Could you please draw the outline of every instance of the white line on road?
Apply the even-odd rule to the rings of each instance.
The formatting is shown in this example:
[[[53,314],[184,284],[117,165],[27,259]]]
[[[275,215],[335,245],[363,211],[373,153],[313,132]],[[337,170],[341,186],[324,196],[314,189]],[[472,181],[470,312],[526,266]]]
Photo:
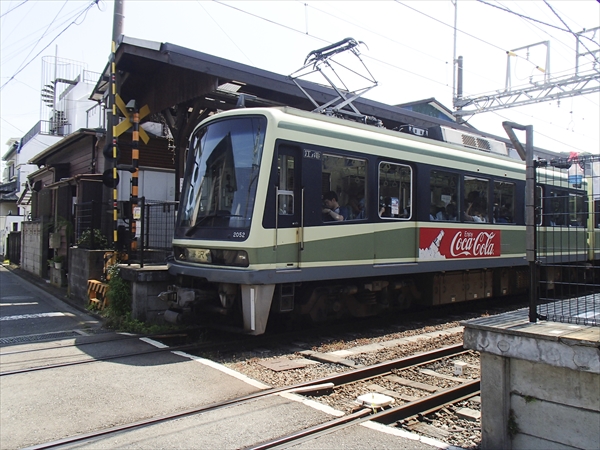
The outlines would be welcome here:
[[[29,302],[25,303],[2,303],[1,302],[0,307],[5,306],[24,306],[33,305],[37,305],[40,303],[36,302]]]
[[[49,313],[27,314],[21,315],[17,315],[0,317],[0,321],[18,320],[25,319],[37,318],[54,317],[64,316],[67,314],[60,312],[51,312]]]

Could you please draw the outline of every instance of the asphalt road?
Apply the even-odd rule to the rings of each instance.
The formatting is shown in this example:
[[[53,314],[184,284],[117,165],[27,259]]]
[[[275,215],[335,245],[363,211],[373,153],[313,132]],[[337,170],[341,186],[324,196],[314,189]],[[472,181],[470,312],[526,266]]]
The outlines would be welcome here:
[[[267,387],[215,363],[183,353],[170,351],[148,354],[140,354],[154,348],[152,343],[138,338],[101,330],[101,322],[74,308],[0,266],[0,373],[17,369],[117,354],[134,355],[117,359],[0,376],[0,448],[4,450],[21,448],[191,409],[260,391]],[[78,443],[68,448],[205,449],[232,449],[248,447],[332,419],[332,413],[293,393],[266,397],[252,402],[165,422],[160,424]],[[291,447],[311,449],[362,449],[366,448],[428,450],[449,446],[374,424],[347,428]]]
[[[91,316],[75,309],[24,279],[10,272],[7,268],[0,265],[0,343],[21,342],[33,341],[45,334],[54,333],[57,337],[64,332],[63,336],[74,335],[79,332],[84,333],[93,332],[99,328],[101,324],[98,320]]]

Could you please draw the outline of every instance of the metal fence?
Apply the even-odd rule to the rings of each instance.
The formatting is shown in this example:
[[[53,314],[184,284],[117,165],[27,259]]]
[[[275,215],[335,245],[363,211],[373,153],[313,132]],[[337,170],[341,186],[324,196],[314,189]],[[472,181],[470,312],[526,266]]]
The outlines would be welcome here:
[[[156,261],[157,257],[164,261],[167,253],[171,251],[176,219],[178,203],[165,201],[151,201],[141,197],[139,200],[140,216],[139,221],[139,231],[138,244],[140,265],[143,266],[146,260]]]
[[[537,293],[538,300],[537,311],[538,318],[545,320],[600,326],[600,156],[593,155],[581,156],[573,155],[567,158],[536,162],[536,182],[535,186],[536,220],[535,244],[539,283],[531,288]]]
[[[21,232],[16,232],[12,231],[7,237],[6,248],[6,253],[5,257],[13,264],[20,264],[21,258]]]
[[[92,202],[79,203],[75,205],[75,241],[80,248],[92,249],[105,249],[109,248],[110,241],[102,231],[102,211],[107,209],[108,205],[104,203],[92,201]]]
[[[130,202],[120,202],[118,233],[118,242],[114,244],[112,237],[113,222],[112,213],[109,221],[105,215],[107,210],[112,212],[112,207],[106,203],[90,202],[77,204],[75,210],[75,239],[78,246],[82,248],[93,249],[105,249],[114,248],[120,251],[127,252],[129,263],[138,263],[142,266],[148,262],[164,262],[171,251],[178,203],[166,201],[147,201],[141,196],[137,206],[139,214],[132,218]],[[132,221],[136,223],[135,232],[136,250],[132,250],[132,240],[133,236]],[[107,232],[104,228],[111,228]]]

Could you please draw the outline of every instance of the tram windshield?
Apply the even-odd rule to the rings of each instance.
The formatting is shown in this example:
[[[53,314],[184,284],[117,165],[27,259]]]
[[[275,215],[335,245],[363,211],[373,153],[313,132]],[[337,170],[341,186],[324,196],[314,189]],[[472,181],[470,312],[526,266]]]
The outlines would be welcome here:
[[[196,130],[190,140],[189,151],[181,198],[181,207],[179,221],[180,227],[190,227],[186,235],[191,236],[200,228],[208,227],[233,228],[246,228],[250,226],[258,178],[260,160],[264,142],[266,118],[256,116],[218,120]]]

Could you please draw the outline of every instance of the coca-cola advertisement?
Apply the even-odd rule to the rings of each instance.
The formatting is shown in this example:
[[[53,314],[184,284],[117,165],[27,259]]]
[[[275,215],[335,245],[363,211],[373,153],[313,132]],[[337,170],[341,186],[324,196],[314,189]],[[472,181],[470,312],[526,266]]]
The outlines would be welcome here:
[[[480,229],[438,228],[421,228],[419,242],[419,259],[447,259],[497,257],[501,256],[501,234],[500,230]]]

